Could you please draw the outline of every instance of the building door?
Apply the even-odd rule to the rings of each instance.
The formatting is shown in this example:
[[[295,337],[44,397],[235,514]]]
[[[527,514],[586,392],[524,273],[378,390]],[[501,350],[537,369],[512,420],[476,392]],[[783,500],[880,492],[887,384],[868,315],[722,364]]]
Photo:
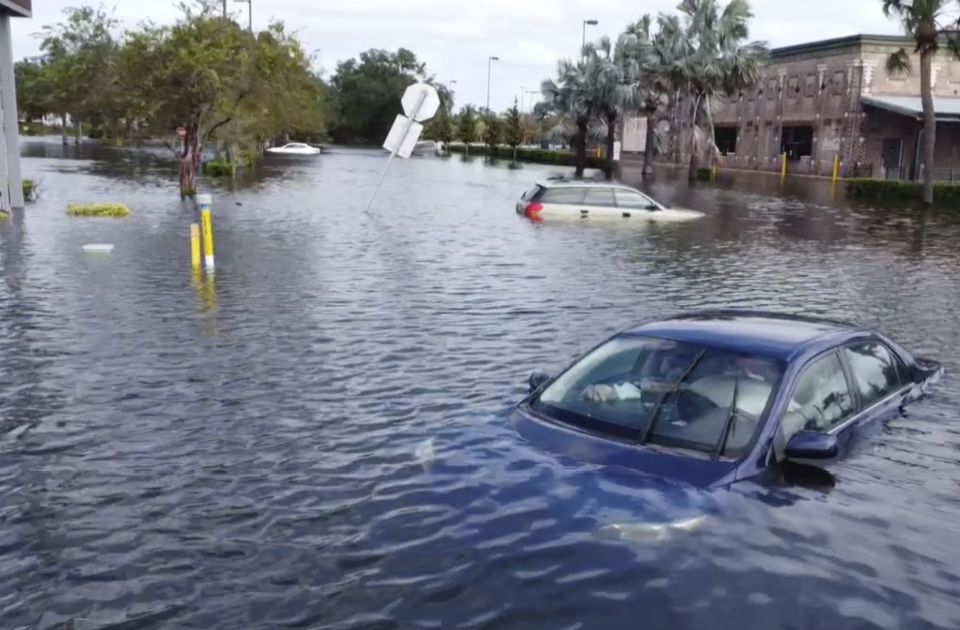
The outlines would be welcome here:
[[[882,164],[887,178],[901,179],[902,144],[902,139],[884,139],[882,142]]]

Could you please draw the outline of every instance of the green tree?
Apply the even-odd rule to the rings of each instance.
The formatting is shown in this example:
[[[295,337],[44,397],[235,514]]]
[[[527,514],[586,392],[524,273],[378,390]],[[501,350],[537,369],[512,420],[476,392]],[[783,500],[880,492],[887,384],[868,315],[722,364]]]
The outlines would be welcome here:
[[[483,119],[483,142],[488,148],[488,155],[491,160],[495,159],[497,148],[503,140],[503,124],[499,117],[493,113],[487,113]]]
[[[465,146],[465,155],[469,155],[469,149],[471,144],[477,140],[477,121],[475,107],[468,105],[462,108],[458,117],[457,132],[457,137]]]
[[[435,140],[447,145],[452,141],[454,133],[453,124],[449,114],[445,108],[441,107],[435,117],[429,121],[425,128],[424,133],[424,138]]]
[[[932,60],[945,40],[948,48],[955,57],[960,57],[957,31],[953,28],[944,28],[941,22],[954,3],[950,0],[883,0],[883,11],[886,16],[896,15],[901,18],[904,33],[915,40],[914,52],[919,55],[921,94],[924,121],[921,150],[923,183],[922,194],[923,203],[928,206],[933,204],[935,151],[937,125],[933,98],[932,75]],[[887,59],[887,69],[892,72],[909,72],[913,69],[908,52],[903,47]]]
[[[386,137],[397,115],[402,113],[401,99],[406,88],[411,84],[428,79],[425,67],[411,51],[402,48],[392,53],[385,50],[372,49],[360,54],[359,60],[352,59],[339,64],[331,82],[336,92],[335,118],[331,128],[331,134],[336,142],[362,144],[380,144]]]
[[[43,28],[41,48],[46,57],[44,67],[49,90],[48,99],[50,109],[61,116],[63,124],[63,141],[66,145],[67,116],[71,117],[74,123],[77,143],[82,137],[82,120],[91,114],[98,115],[107,108],[107,99],[114,81],[112,59],[117,47],[110,30],[118,24],[104,8],[96,9],[86,7],[65,9],[66,21]]]
[[[517,152],[518,148],[524,141],[525,132],[516,99],[514,105],[506,113],[504,123],[504,140],[507,145],[511,147],[513,155],[513,162],[517,163]]]
[[[21,119],[30,122],[41,119],[51,112],[49,96],[51,89],[46,70],[41,59],[19,61],[15,65],[15,75],[17,90],[18,109]]]

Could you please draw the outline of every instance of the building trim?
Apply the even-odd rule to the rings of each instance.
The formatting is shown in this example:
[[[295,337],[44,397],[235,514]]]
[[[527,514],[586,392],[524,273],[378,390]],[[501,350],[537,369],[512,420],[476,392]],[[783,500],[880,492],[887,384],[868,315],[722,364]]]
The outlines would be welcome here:
[[[0,0],[0,14],[8,14],[17,17],[32,17],[32,8],[29,1],[27,2],[27,6],[24,6],[19,3],[12,0]]]
[[[777,60],[800,55],[805,55],[813,53],[831,53],[852,48],[861,48],[866,45],[878,45],[886,47],[910,45],[915,42],[911,38],[897,35],[871,35],[860,34],[844,37],[804,43],[773,49],[771,53],[771,58]]]

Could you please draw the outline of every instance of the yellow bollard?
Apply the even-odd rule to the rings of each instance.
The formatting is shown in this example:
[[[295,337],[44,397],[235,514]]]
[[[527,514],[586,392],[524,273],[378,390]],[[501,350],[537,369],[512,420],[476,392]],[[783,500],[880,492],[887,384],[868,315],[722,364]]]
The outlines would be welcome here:
[[[781,174],[781,178],[786,178],[787,174],[788,166],[788,155],[785,151],[782,155]]]
[[[839,178],[840,166],[840,156],[836,154],[834,161],[832,179],[835,184]]]
[[[191,251],[191,262],[193,270],[198,270],[201,265],[201,246],[200,225],[195,223],[190,225]]]
[[[197,200],[200,207],[201,219],[201,229],[203,240],[203,248],[205,268],[209,271],[213,271],[215,267],[214,258],[214,241],[212,225],[212,217],[211,213],[212,199],[211,195],[198,195]]]

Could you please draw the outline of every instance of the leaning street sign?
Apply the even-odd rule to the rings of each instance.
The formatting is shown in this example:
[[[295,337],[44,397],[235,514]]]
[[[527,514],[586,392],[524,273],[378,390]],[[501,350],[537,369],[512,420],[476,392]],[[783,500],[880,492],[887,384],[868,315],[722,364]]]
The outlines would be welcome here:
[[[378,190],[382,183],[393,160],[397,156],[409,158],[423,131],[422,123],[433,117],[440,105],[439,95],[434,87],[428,84],[418,83],[408,87],[401,100],[405,115],[398,115],[382,147],[390,151],[390,156],[378,181],[368,201],[365,211],[369,212]]]

